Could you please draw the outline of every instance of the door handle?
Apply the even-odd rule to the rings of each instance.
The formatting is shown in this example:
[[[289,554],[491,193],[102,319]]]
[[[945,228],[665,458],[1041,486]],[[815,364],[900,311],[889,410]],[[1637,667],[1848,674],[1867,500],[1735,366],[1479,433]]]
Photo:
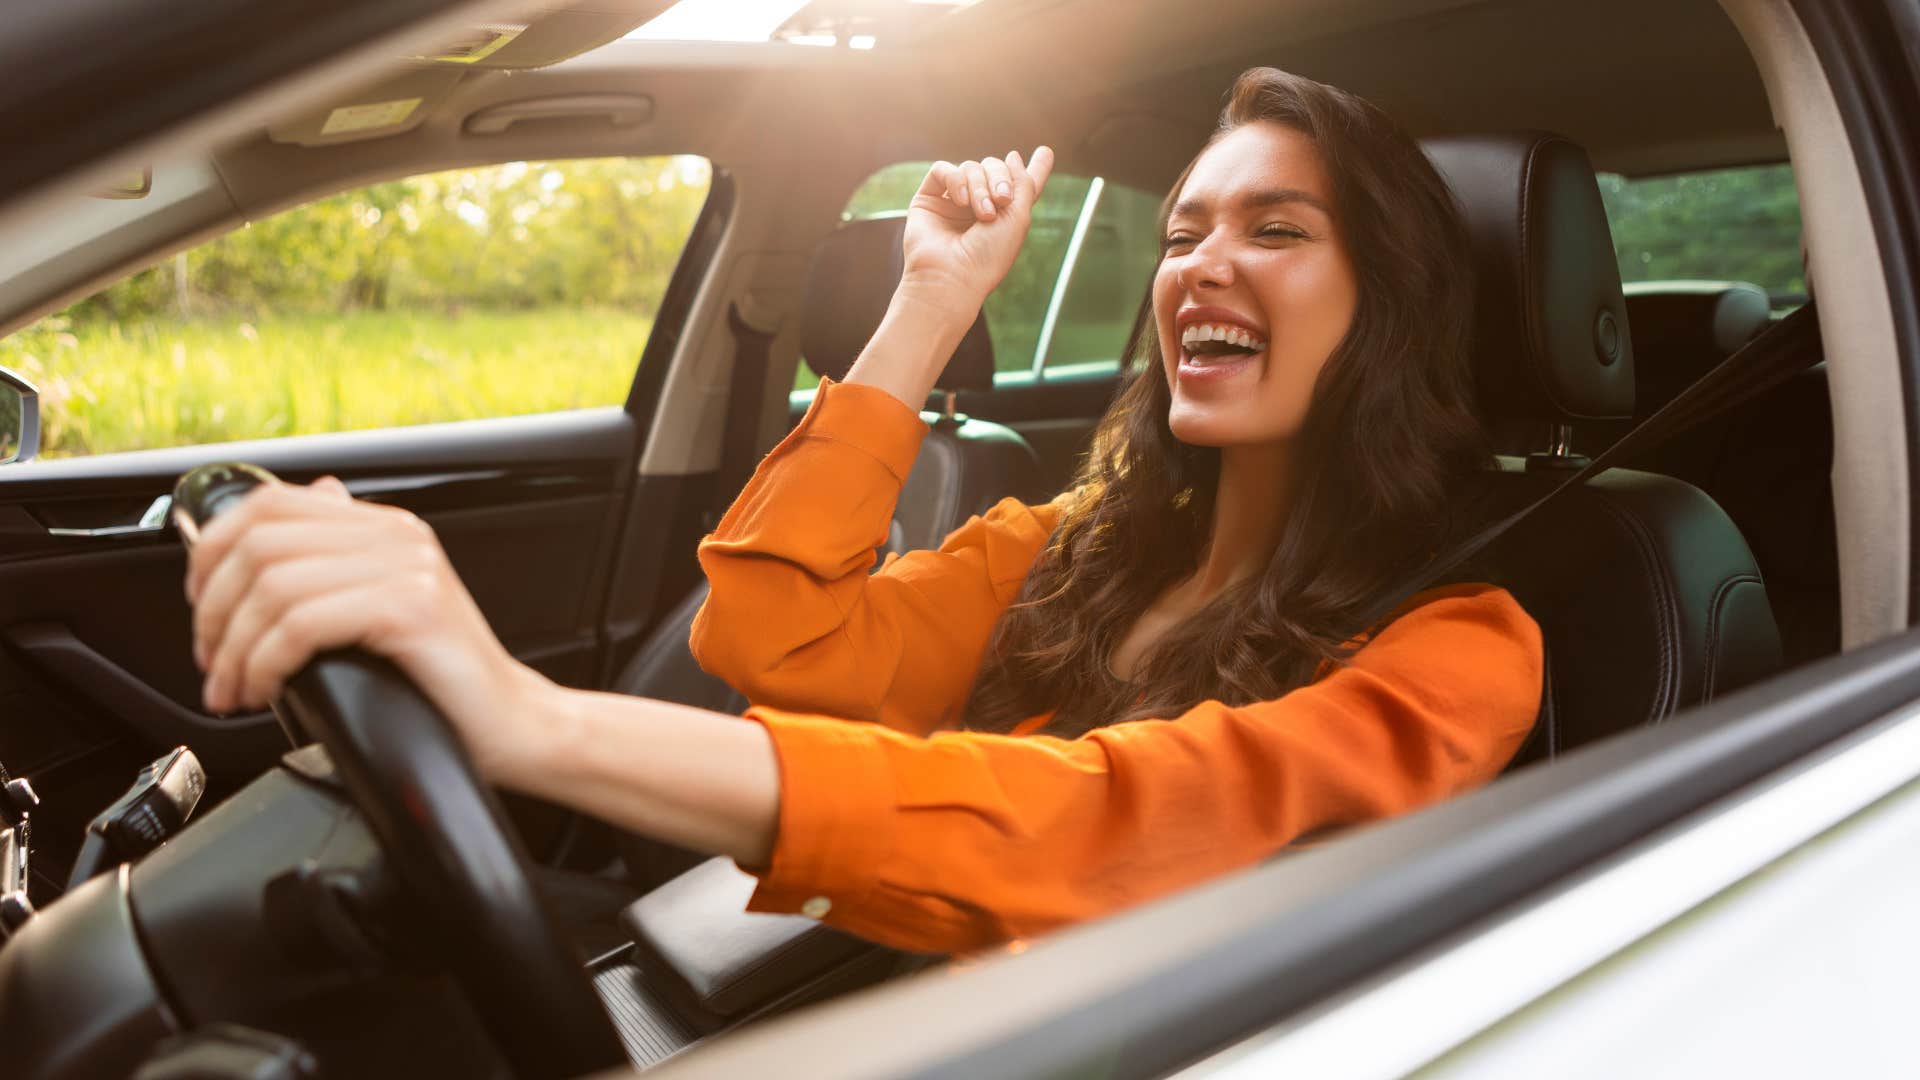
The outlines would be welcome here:
[[[170,494],[164,494],[157,497],[135,523],[87,527],[47,527],[47,535],[63,537],[92,538],[154,534],[164,531],[169,525],[172,498]]]

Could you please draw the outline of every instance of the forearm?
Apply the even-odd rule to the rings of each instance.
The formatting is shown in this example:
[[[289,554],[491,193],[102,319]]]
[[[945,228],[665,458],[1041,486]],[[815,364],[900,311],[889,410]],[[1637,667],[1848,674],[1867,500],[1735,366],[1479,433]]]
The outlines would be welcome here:
[[[760,725],[739,718],[650,699],[575,690],[547,683],[516,709],[516,721],[540,733],[532,751],[493,765],[490,778],[502,785],[595,816],[613,825],[695,850],[730,856],[749,866],[765,866],[774,845],[780,795],[778,769],[771,740]]]
[[[978,304],[960,295],[960,289],[920,288],[904,285],[895,294],[879,327],[843,381],[880,388],[917,411],[923,407],[939,376],[978,313]]]

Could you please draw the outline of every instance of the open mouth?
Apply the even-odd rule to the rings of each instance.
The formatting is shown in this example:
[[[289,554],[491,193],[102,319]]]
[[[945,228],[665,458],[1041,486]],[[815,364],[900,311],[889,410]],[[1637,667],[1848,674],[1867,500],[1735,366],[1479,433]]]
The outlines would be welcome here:
[[[1196,374],[1205,371],[1225,372],[1238,367],[1240,363],[1263,352],[1268,345],[1265,339],[1241,327],[1215,323],[1196,323],[1185,328],[1181,336],[1181,366],[1183,372]]]

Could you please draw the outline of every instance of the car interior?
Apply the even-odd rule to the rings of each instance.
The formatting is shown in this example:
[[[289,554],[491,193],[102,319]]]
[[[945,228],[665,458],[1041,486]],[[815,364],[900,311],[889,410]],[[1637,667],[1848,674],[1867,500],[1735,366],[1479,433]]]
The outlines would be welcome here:
[[[1246,66],[1279,65],[1367,96],[1419,138],[1466,213],[1480,285],[1474,348],[1480,403],[1502,456],[1483,479],[1490,520],[1541,497],[1804,302],[1739,280],[1624,281],[1595,173],[1648,177],[1789,161],[1788,144],[1743,29],[1712,0],[1312,0],[1177,6],[1151,0],[814,1],[793,8],[765,41],[695,41],[646,36],[668,2],[551,0],[536,12],[471,25],[437,52],[393,56],[344,87],[198,157],[156,162],[146,198],[90,202],[31,225],[0,259],[0,334],[13,332],[171,254],[315,199],[396,177],[509,161],[687,154],[711,163],[712,181],[620,402],[565,412],[58,458],[0,468],[0,782],[26,776],[37,793],[24,915],[0,914],[0,1046],[21,1046],[21,1077],[118,1074],[171,1055],[309,1052],[327,1075],[516,1074],[653,1066],[741,1027],[949,961],[885,950],[804,917],[745,914],[753,879],[730,862],[675,849],[523,797],[447,811],[490,848],[521,909],[453,896],[469,882],[443,883],[423,918],[421,885],[393,865],[394,815],[367,805],[378,767],[334,760],[274,713],[215,718],[200,710],[179,538],[154,506],[190,468],[244,460],[294,482],[337,474],[356,495],[413,509],[432,525],[496,631],[516,655],[560,682],[739,713],[746,700],[695,664],[686,639],[705,590],[693,549],[757,461],[804,413],[817,378],[841,378],[880,319],[900,271],[900,216],[848,211],[860,185],[888,167],[1052,144],[1063,175],[1094,179],[1071,244],[1125,243],[1093,210],[1102,190],[1129,189],[1149,209],[1208,136],[1224,90]],[[1857,469],[1898,433],[1872,421],[1890,399],[1873,380],[1809,354],[1803,371],[1572,489],[1500,536],[1485,561],[1543,627],[1549,666],[1538,725],[1510,771],[1526,770],[1861,644],[1904,624],[1904,529],[1873,531],[1904,504],[1904,480]],[[880,555],[925,547],[1004,497],[1042,502],[1067,487],[1101,413],[1131,371],[1123,354],[1150,266],[1128,266],[1101,315],[1101,342],[1057,365],[979,318],[926,404],[929,430]],[[92,823],[135,779],[172,775],[185,745],[205,775],[163,840],[80,877]],[[382,683],[340,680],[287,711],[347,730],[345,713],[410,707]],[[1810,250],[1824,325],[1860,310],[1841,254]],[[434,916],[523,964],[452,960]],[[1807,197],[1825,173],[1794,155],[1807,220],[1858,236]],[[413,842],[458,847],[451,815]]]

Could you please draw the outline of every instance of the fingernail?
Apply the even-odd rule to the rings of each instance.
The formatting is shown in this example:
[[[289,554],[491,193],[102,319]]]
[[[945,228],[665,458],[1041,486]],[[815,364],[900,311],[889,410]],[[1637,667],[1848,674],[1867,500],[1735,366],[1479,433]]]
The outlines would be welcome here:
[[[1009,183],[1003,181],[995,184],[995,189],[996,193],[1002,196],[1009,196],[1011,191]]]
[[[978,202],[979,208],[984,212],[992,212],[992,202],[990,198],[986,196],[982,196]]]
[[[193,646],[193,656],[196,666],[204,671],[207,665],[204,645],[200,642],[196,641]]]
[[[221,711],[219,703],[214,696],[214,689],[212,676],[203,681],[202,694],[203,705],[207,711],[218,716]]]

